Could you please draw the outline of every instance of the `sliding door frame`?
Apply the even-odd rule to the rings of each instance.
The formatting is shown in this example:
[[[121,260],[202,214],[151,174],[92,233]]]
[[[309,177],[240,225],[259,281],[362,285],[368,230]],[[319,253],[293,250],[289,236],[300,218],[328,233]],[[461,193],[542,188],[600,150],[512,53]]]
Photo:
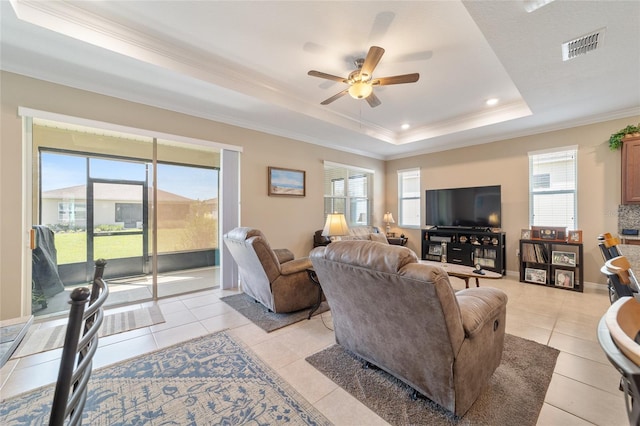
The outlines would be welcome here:
[[[23,163],[23,173],[21,187],[23,196],[21,208],[23,212],[21,270],[22,283],[21,290],[21,310],[23,315],[31,315],[31,279],[31,252],[33,248],[32,225],[35,221],[33,207],[34,203],[33,184],[34,171],[38,168],[34,163],[33,152],[33,119],[41,119],[125,133],[153,138],[153,172],[155,177],[157,170],[157,139],[163,139],[193,145],[203,146],[220,150],[221,156],[220,173],[219,211],[220,219],[218,226],[218,245],[220,249],[221,285],[223,289],[234,288],[237,284],[237,271],[234,272],[235,266],[223,243],[222,235],[240,224],[240,162],[242,147],[176,135],[150,131],[111,123],[81,118],[23,107],[18,107],[18,113],[23,119],[22,153]],[[153,253],[157,253],[157,231],[154,226],[152,230]],[[154,281],[153,299],[158,300],[157,287]],[[157,256],[153,257],[153,270],[157,271]],[[153,224],[157,221],[157,209],[153,209]],[[153,188],[155,201],[157,198],[157,188],[154,182]],[[39,199],[37,208],[41,208]]]

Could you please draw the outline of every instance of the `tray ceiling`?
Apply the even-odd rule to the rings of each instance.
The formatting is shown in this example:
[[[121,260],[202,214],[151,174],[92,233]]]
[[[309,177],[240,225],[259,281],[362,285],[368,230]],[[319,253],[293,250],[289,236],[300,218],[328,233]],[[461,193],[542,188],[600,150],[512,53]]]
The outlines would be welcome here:
[[[1,64],[4,70],[209,119],[348,151],[386,159],[455,148],[640,114],[640,1],[590,2],[555,1],[528,13],[529,0],[469,2],[449,1],[304,2],[132,1],[71,2],[15,0],[1,3]],[[324,107],[320,102],[347,87],[342,83],[307,76],[310,69],[346,77],[373,44],[386,50],[373,75],[378,77],[418,72],[421,80],[411,84],[375,87],[381,105],[371,109],[366,101],[345,96]],[[562,44],[599,29],[606,29],[606,38],[599,48],[567,62],[562,59]],[[491,97],[499,99],[495,106],[485,104]]]

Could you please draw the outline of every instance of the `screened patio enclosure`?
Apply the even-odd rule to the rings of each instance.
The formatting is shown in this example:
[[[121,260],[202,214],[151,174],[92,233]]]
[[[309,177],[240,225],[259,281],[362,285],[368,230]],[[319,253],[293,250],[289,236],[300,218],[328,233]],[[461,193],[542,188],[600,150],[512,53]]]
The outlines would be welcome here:
[[[32,306],[34,315],[54,314],[67,309],[68,292],[76,286],[85,285],[91,279],[95,260],[101,258],[108,260],[104,275],[110,285],[109,305],[123,304],[216,287],[219,283],[218,210],[219,150],[155,139],[47,122],[36,122],[33,126],[34,157],[39,163],[34,178],[34,227],[50,229],[55,253],[44,255],[55,260],[55,267],[64,290],[53,295],[40,291],[38,258],[33,259]]]

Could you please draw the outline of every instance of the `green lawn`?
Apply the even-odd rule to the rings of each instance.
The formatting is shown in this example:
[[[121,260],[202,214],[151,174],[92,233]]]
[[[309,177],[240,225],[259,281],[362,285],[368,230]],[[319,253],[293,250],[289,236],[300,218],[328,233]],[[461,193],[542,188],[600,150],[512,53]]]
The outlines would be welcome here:
[[[142,256],[142,235],[116,235],[97,237],[94,240],[94,259],[102,258],[110,259]],[[86,232],[77,232],[75,233],[57,233],[55,236],[55,244],[57,251],[57,259],[59,265],[86,261]],[[184,247],[184,231],[181,229],[166,229],[158,231],[158,249],[160,253],[178,251],[180,247]]]
[[[84,233],[57,233],[55,236],[55,244],[57,252],[57,260],[59,265],[64,264],[82,262],[86,261],[86,234]]]

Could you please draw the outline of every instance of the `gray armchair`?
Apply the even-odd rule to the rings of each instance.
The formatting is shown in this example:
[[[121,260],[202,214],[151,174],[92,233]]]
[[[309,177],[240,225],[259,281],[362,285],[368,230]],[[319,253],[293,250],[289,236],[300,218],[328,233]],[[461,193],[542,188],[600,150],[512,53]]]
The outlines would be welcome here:
[[[473,288],[454,292],[446,273],[442,268],[421,264],[414,252],[405,247],[381,244],[369,241],[336,241],[327,246],[313,249],[310,256],[327,301],[331,308],[336,340],[344,348],[393,375],[441,406],[459,416],[464,415],[477,398],[500,363],[503,349],[507,296],[503,291],[493,288]]]
[[[306,270],[312,267],[311,262],[307,257],[296,259],[291,251],[287,249],[272,249],[263,233],[259,230],[246,227],[238,227],[224,235],[224,242],[238,266],[242,290],[247,294],[275,313],[284,313],[296,311],[310,307],[318,301],[318,288],[312,284]]]

